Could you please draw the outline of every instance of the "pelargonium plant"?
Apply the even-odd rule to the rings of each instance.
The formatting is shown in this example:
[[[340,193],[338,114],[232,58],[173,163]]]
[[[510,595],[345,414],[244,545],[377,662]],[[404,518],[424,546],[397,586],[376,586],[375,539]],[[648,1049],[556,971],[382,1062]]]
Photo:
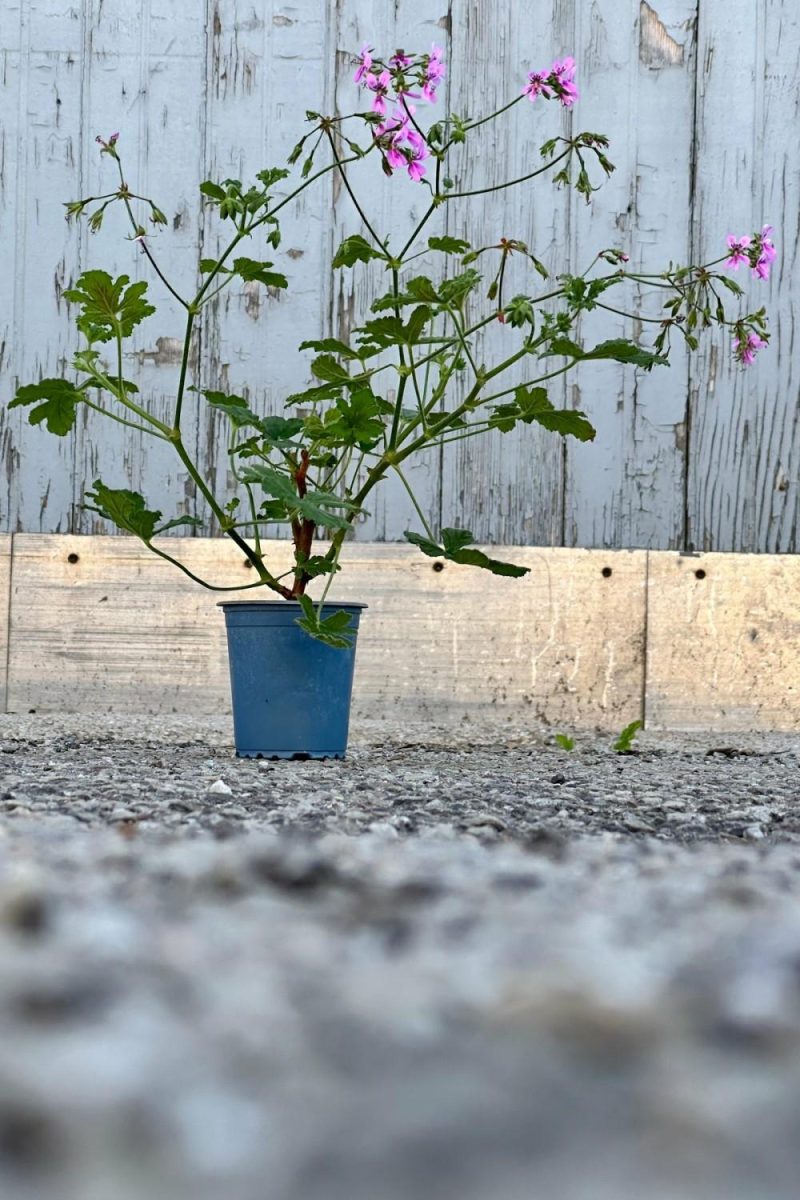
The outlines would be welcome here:
[[[588,361],[612,360],[647,370],[667,365],[674,338],[696,350],[700,331],[716,324],[729,332],[736,361],[747,367],[768,341],[764,308],[730,318],[725,304],[743,293],[731,274],[746,265],[759,281],[768,278],[776,253],[769,225],[748,236],[728,235],[726,254],[702,265],[670,266],[656,273],[633,271],[623,248],[601,248],[587,270],[553,277],[524,241],[490,229],[483,245],[428,230],[445,211],[479,193],[505,191],[551,173],[556,185],[575,188],[589,203],[598,177],[612,173],[607,137],[590,131],[550,138],[541,147],[539,164],[519,178],[501,178],[486,188],[462,192],[453,181],[465,143],[479,153],[481,134],[520,104],[553,102],[572,109],[579,97],[574,60],[568,56],[529,76],[517,95],[491,115],[425,120],[447,71],[439,47],[420,55],[397,50],[384,60],[365,44],[353,80],[367,106],[345,117],[306,113],[310,126],[283,166],[262,170],[248,187],[237,179],[205,180],[199,189],[231,236],[218,258],[200,258],[197,291],[189,298],[178,293],[158,259],[157,231],[167,220],[156,202],[133,191],[126,178],[117,133],[97,141],[119,176],[109,192],[67,203],[67,219],[87,214],[90,229],[98,230],[110,206],[122,204],[136,242],[158,281],[186,311],[183,352],[171,423],[160,420],[123,372],[126,342],[139,324],[155,314],[146,282],[89,269],[65,292],[84,343],[72,359],[76,379],[47,379],[20,387],[9,407],[30,406],[29,420],[62,437],[72,430],[80,404],[172,445],[214,519],[256,569],[254,584],[301,605],[300,623],[308,633],[334,645],[347,645],[346,615],[324,616],[322,604],[339,565],[342,546],[374,489],[393,472],[410,493],[421,527],[404,535],[424,553],[508,576],[522,576],[526,569],[486,556],[467,529],[444,528],[437,537],[406,477],[403,464],[416,453],[484,434],[535,424],[562,436],[591,441],[595,431],[583,412],[554,407],[546,384]],[[190,372],[195,325],[202,309],[227,288],[246,282],[284,290],[290,281],[272,262],[240,253],[264,241],[276,253],[281,241],[279,215],[297,196],[333,172],[339,174],[364,230],[343,240],[331,262],[333,271],[383,264],[388,285],[347,339],[314,336],[299,346],[315,355],[309,367],[315,383],[285,398],[287,416],[254,413],[245,397],[210,389]],[[154,539],[173,527],[203,525],[202,517],[180,516],[164,522],[141,495],[96,479],[86,505],[209,589],[239,591],[200,580]],[[389,235],[375,228],[358,199],[357,176],[373,167],[390,177],[405,174],[425,193],[424,211],[415,228]],[[223,412],[229,424],[229,458],[236,494],[217,496],[182,440],[182,418],[188,402]],[[656,328],[652,346],[622,337],[587,346],[580,341],[581,315],[604,308]],[[294,548],[293,567],[283,576],[274,574],[264,554],[263,531],[288,525]],[[609,299],[627,284],[661,298],[661,310],[649,318]],[[523,293],[507,295],[510,258],[527,262],[531,283]],[[499,322],[504,346],[494,362],[482,361],[481,334]],[[418,273],[416,261],[426,253],[442,264],[433,276]],[[312,603],[307,586],[324,576],[321,600]],[[523,364],[525,382],[508,381]]]

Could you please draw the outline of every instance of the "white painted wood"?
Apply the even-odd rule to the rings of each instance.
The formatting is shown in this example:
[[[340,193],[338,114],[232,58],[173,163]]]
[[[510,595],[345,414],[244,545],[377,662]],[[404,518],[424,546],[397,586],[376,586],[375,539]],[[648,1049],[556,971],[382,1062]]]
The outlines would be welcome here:
[[[595,168],[592,179],[603,185],[589,206],[573,191],[570,222],[573,270],[583,272],[603,247],[618,247],[631,255],[630,270],[660,272],[669,262],[686,263],[690,256],[690,193],[692,181],[696,0],[663,0],[623,6],[616,0],[596,0],[576,6],[575,42],[583,95],[573,114],[573,130],[602,128],[611,138],[610,157],[617,167],[609,181]],[[569,406],[584,410],[598,429],[593,443],[566,442],[565,544],[575,545],[679,546],[683,532],[683,451],[687,418],[686,353],[679,334],[674,340],[671,366],[647,372],[611,363],[585,365],[569,375]],[[589,346],[614,337],[631,337],[650,347],[659,326],[599,310],[582,318],[581,340]],[[660,319],[664,292],[625,285],[605,293],[600,303]],[[713,164],[700,151],[696,172],[713,172]]]
[[[186,104],[186,96],[202,96],[206,80],[203,31],[179,1],[145,0],[135,9],[125,0],[84,0],[83,95],[84,135],[79,143],[81,172],[78,195],[107,193],[119,184],[116,164],[100,153],[93,136],[120,132],[118,146],[130,190],[153,199],[168,217],[169,226],[156,228],[150,221],[148,205],[133,202],[136,218],[146,230],[151,251],[178,294],[190,299],[197,282],[199,195],[197,186],[202,169],[201,108]],[[158,311],[139,326],[125,347],[124,374],[136,383],[148,408],[160,419],[171,424],[186,313],[153,272],[139,246],[129,240],[133,233],[122,205],[109,208],[101,231],[92,235],[81,221],[80,269],[100,268],[149,282],[148,297]],[[132,487],[168,517],[196,512],[197,504],[185,471],[171,446],[85,409],[79,415],[74,496],[77,533],[105,532],[108,523],[81,507],[84,492],[99,477],[109,487]],[[198,443],[197,403],[193,398],[185,405],[184,438],[190,448]],[[74,113],[75,137],[80,138],[80,114]],[[108,364],[113,367],[114,349],[110,346]],[[101,403],[110,408],[113,403],[105,396]],[[73,346],[78,348],[78,334],[72,334]]]
[[[666,259],[721,254],[725,235],[773,223],[780,252],[772,287],[750,285],[772,311],[773,343],[747,375],[733,369],[725,342],[670,370],[641,377],[611,366],[584,372],[566,398],[596,418],[599,440],[585,448],[528,431],[431,456],[410,469],[427,509],[446,524],[465,524],[485,541],[757,550],[796,552],[800,449],[796,333],[799,179],[796,167],[795,103],[800,67],[800,29],[795,0],[539,0],[478,4],[348,3],[148,0],[133,6],[126,0],[4,0],[0,22],[0,227],[7,269],[0,274],[0,400],[8,400],[17,383],[67,370],[76,342],[61,293],[85,266],[103,264],[135,276],[144,271],[116,216],[96,237],[64,221],[61,203],[109,178],[110,163],[100,165],[93,135],[119,128],[129,170],[169,214],[171,228],[156,239],[169,273],[188,290],[196,280],[198,181],[204,170],[244,176],[283,157],[302,129],[305,107],[348,112],[356,101],[351,58],[365,39],[380,47],[444,45],[448,62],[447,109],[478,111],[521,86],[526,70],[560,52],[576,54],[582,96],[573,125],[611,133],[617,173],[587,212],[542,188],[505,206],[493,198],[444,215],[451,232],[493,227],[499,217],[524,230],[548,263],[580,270],[599,243],[629,241],[636,262],[657,267]],[[300,340],[321,331],[345,332],[378,286],[368,272],[340,272],[332,285],[324,265],[342,236],[359,228],[346,196],[330,183],[285,211],[282,265],[293,284],[285,299],[234,290],[202,324],[195,351],[202,384],[244,390],[262,411],[281,411],[286,393],[307,378],[308,358],[295,353]],[[91,415],[70,438],[58,441],[0,403],[0,528],[30,531],[102,531],[103,524],[74,506],[94,477],[138,488],[165,513],[196,511],[196,499],[170,449],[138,440]],[[170,412],[177,376],[174,339],[181,336],[181,314],[154,280],[160,315],[141,327],[126,363],[161,415]],[[530,160],[553,113],[530,106],[505,125],[498,141],[465,156],[458,178],[478,184],[495,157],[507,168]],[[360,538],[397,539],[415,517],[396,479],[372,500],[373,515],[356,531]],[[368,167],[359,187],[381,222],[395,206],[403,223],[416,213],[423,193],[399,179],[384,181]],[[217,422],[196,403],[186,411],[187,438],[223,491],[228,481]],[[209,249],[217,235],[208,222],[202,229]]]
[[[694,364],[691,375],[691,422],[689,431],[688,540],[699,550],[797,551],[798,458],[798,417],[800,389],[796,346],[799,297],[797,212],[800,207],[800,178],[797,167],[797,97],[800,86],[800,24],[796,5],[753,0],[737,12],[735,50],[720,18],[701,4],[699,51],[698,152],[710,166],[698,178],[695,208],[695,243],[701,254],[721,254],[726,233],[747,234],[767,223],[775,226],[779,252],[770,286],[749,280],[741,267],[738,276],[752,298],[749,308],[767,304],[772,317],[773,342],[751,369],[734,366],[729,343],[706,351]]]
[[[562,541],[563,440],[539,428],[521,428],[508,436],[498,433],[454,443],[443,451],[442,524],[471,529],[477,538],[502,544],[517,541],[548,545]],[[548,69],[554,59],[572,49],[572,5],[541,6],[540,19],[532,21],[527,5],[502,5],[489,23],[481,5],[469,4],[454,19],[451,109],[462,116],[485,116],[520,95],[530,70]],[[567,195],[552,184],[553,171],[514,189],[472,197],[447,206],[448,230],[455,236],[464,236],[477,247],[499,242],[502,237],[522,240],[552,272],[563,271],[569,207]],[[539,146],[568,127],[558,107],[539,99],[534,105],[523,99],[508,116],[472,132],[464,146],[453,149],[451,173],[458,191],[470,191],[524,175],[542,164]],[[479,339],[476,360],[493,365],[512,355],[521,343],[520,332],[497,322]],[[503,300],[518,294],[537,295],[552,289],[523,257],[509,259]],[[477,260],[486,280],[470,311],[478,317],[492,310],[485,293],[498,268],[498,256],[487,254]],[[524,361],[499,378],[492,391],[529,381],[545,372]],[[559,379],[549,393],[555,406],[565,407],[565,392]]]
[[[648,728],[677,730],[760,731],[800,729],[800,566],[800,558],[780,555],[714,554],[683,556],[672,553],[649,554],[646,688],[645,701]]]
[[[324,110],[328,88],[326,6],[323,0],[298,5],[277,3],[254,6],[251,0],[215,0],[211,7],[207,61],[208,84],[203,115],[205,176],[218,182],[229,177],[255,181],[255,173],[266,167],[283,167],[294,144],[308,128],[304,110]],[[275,262],[289,279],[289,290],[281,293],[257,284],[233,284],[205,311],[200,334],[201,386],[246,396],[256,412],[286,415],[285,399],[304,385],[309,357],[296,349],[304,338],[323,337],[324,297],[321,287],[323,242],[328,249],[331,181],[325,179],[302,194],[280,213],[282,242],[278,253],[266,244],[266,231],[258,231],[239,251],[248,257]],[[235,494],[236,487],[228,472],[228,422],[197,399],[200,414],[197,456],[215,478],[218,497]],[[212,257],[228,243],[233,227],[207,215],[204,224],[204,256]],[[287,194],[301,183],[296,167],[291,178],[276,188],[276,197]]]
[[[437,0],[422,9],[416,0],[398,0],[392,5],[366,1],[356,4],[336,4],[332,24],[335,49],[335,110],[337,116],[370,107],[368,100],[352,80],[360,46],[366,43],[386,59],[397,49],[428,51],[433,43],[443,47],[450,67],[449,6],[446,0]],[[351,187],[379,237],[390,239],[390,249],[400,250],[430,204],[430,192],[423,184],[407,179],[403,170],[386,179],[376,155],[347,169]],[[371,318],[371,301],[390,290],[390,277],[380,262],[338,270],[328,282],[330,331],[347,341],[353,326]],[[366,540],[402,540],[405,529],[420,529],[420,522],[402,481],[392,472],[368,501],[369,514],[358,522],[358,538]],[[438,528],[440,505],[440,451],[433,450],[408,461],[404,472],[431,524]],[[326,253],[333,255],[344,238],[357,232],[371,240],[341,180],[334,176],[332,191],[332,225]],[[442,88],[435,107],[418,102],[419,118],[423,128],[445,115],[447,88]],[[408,269],[408,278],[422,273],[431,276],[440,266],[438,255],[417,258]],[[398,382],[397,373],[387,372],[375,383],[379,394],[393,402]],[[428,235],[443,232],[444,214],[421,233],[417,249],[424,249]],[[345,133],[366,148],[370,142],[361,124],[351,123]],[[415,406],[410,386],[406,391],[409,409]]]
[[[410,546],[356,544],[346,547],[345,569],[331,597],[367,601],[358,650],[355,698],[358,711],[383,714],[410,712],[441,718],[491,708],[526,711],[534,722],[546,721],[561,730],[585,727],[619,728],[640,714],[643,682],[645,554],[509,547],[500,553],[532,569],[524,579],[487,578],[483,572],[447,563],[442,570]],[[222,615],[215,605],[221,595],[204,591],[131,538],[16,536],[14,541],[8,710],[224,712],[229,704]],[[169,539],[169,550],[202,576],[224,586],[251,579],[242,557],[226,539]],[[288,544],[274,541],[268,549],[277,570],[288,565]],[[257,598],[267,593],[249,591],[238,595]]]

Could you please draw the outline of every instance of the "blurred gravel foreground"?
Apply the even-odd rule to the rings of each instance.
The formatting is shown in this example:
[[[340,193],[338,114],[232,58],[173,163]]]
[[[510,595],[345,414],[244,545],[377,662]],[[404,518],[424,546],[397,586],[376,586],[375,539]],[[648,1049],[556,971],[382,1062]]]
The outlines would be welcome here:
[[[1,1200],[797,1200],[800,1190],[800,798],[797,737],[641,735],[629,757],[613,754],[607,738],[584,737],[570,754],[518,720],[443,728],[360,724],[345,763],[279,763],[235,760],[227,721],[30,716],[0,717],[0,1187]]]

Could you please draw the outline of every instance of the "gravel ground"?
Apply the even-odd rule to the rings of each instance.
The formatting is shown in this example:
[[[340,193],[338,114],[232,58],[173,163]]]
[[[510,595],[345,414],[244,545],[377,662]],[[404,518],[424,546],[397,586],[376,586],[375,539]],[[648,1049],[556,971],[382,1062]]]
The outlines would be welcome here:
[[[631,756],[615,755],[607,738],[584,737],[569,754],[518,719],[445,727],[360,724],[344,763],[276,763],[233,759],[227,720],[0,716],[0,1194],[4,1200],[721,1200],[797,1200],[800,1169],[800,808],[797,737],[641,735]]]

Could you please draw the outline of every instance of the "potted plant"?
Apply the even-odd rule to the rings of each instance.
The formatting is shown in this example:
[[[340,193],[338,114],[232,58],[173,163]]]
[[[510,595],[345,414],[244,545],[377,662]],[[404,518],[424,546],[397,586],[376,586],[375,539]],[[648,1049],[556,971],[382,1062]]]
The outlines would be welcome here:
[[[379,57],[363,46],[353,80],[369,103],[348,117],[307,113],[309,128],[289,156],[288,166],[264,169],[249,186],[236,179],[205,180],[199,190],[230,236],[219,257],[200,259],[196,294],[181,296],[158,261],[152,233],[167,222],[161,207],[133,190],[124,173],[117,134],[96,140],[118,174],[108,193],[67,203],[67,219],[84,215],[97,231],[111,206],[122,205],[136,243],[158,280],[186,311],[183,354],[171,421],[159,419],[123,371],[126,339],[154,312],[146,282],[89,269],[65,292],[84,343],[72,359],[76,378],[43,379],[20,387],[9,407],[28,406],[30,421],[61,437],[71,432],[81,404],[172,446],[204,502],[209,519],[242,550],[271,601],[223,602],[228,629],[237,752],[242,755],[341,756],[345,750],[359,606],[328,600],[344,542],[375,488],[392,472],[410,493],[421,526],[404,534],[422,553],[503,575],[522,576],[526,569],[490,557],[474,545],[471,531],[447,527],[435,533],[403,471],[406,460],[424,450],[534,422],[557,435],[591,441],[595,432],[583,412],[554,407],[546,384],[587,361],[613,360],[646,370],[667,365],[674,337],[695,350],[701,330],[716,324],[730,331],[735,358],[745,366],[768,341],[764,309],[730,318],[725,304],[742,293],[731,272],[746,263],[758,278],[767,278],[776,252],[767,226],[751,236],[729,236],[726,253],[703,265],[671,266],[654,274],[632,270],[622,248],[603,248],[583,273],[551,275],[524,241],[489,231],[485,245],[431,231],[442,214],[477,193],[460,191],[448,173],[449,158],[520,104],[553,101],[572,108],[578,97],[574,61],[568,57],[529,75],[520,92],[497,112],[472,118],[454,114],[431,124],[423,118],[446,71],[440,51]],[[345,238],[330,263],[335,272],[381,263],[387,286],[346,341],[312,332],[299,350],[312,352],[312,383],[286,398],[286,415],[258,415],[245,397],[212,390],[190,375],[194,331],[201,310],[225,289],[243,282],[284,290],[290,281],[272,262],[242,252],[263,244],[280,251],[280,212],[303,191],[337,172],[361,221],[362,232]],[[527,184],[545,174],[591,201],[593,178],[612,173],[606,136],[582,132],[544,141],[537,164],[521,178],[497,180],[485,193]],[[135,492],[95,480],[86,505],[209,589],[242,591],[195,577],[157,538],[172,527],[204,525],[202,517],[181,516],[165,521]],[[424,213],[416,225],[391,239],[374,227],[359,201],[355,175],[371,169],[409,177],[425,195]],[[182,414],[188,401],[225,413],[229,430],[228,453],[236,494],[217,496],[182,438]],[[597,307],[641,319],[615,296],[628,282],[657,296],[651,347],[625,337],[586,346],[578,333],[582,314]],[[294,551],[293,569],[285,576],[273,574],[264,552],[261,533],[272,524],[289,525]],[[509,295],[510,259],[527,264],[530,280],[525,290]],[[492,327],[502,340],[494,360],[483,361],[484,335]],[[430,274],[420,273],[416,260],[425,253],[441,264]],[[321,594],[312,600],[308,589],[318,581]]]

